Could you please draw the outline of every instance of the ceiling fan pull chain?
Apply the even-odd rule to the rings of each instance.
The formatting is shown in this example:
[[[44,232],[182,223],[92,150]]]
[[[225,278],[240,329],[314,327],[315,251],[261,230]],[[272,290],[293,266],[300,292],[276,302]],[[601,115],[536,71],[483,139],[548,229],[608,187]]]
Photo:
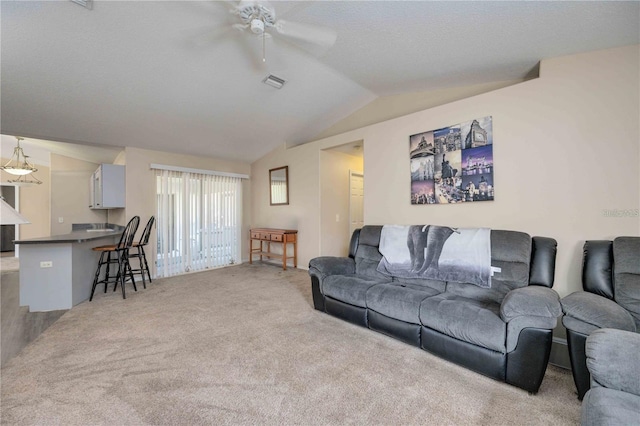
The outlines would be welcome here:
[[[262,34],[263,48],[263,62],[266,62],[266,57],[265,40],[265,34],[264,30]]]

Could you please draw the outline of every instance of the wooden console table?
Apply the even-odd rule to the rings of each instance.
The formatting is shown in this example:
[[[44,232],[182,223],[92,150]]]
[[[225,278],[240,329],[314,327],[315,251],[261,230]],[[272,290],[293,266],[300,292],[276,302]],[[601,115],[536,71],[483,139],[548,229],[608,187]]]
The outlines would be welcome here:
[[[249,263],[251,264],[253,255],[259,255],[262,262],[263,257],[272,258],[281,258],[283,270],[287,270],[287,260],[292,258],[294,267],[297,267],[297,230],[276,229],[268,228],[254,228],[250,230],[249,253]],[[271,242],[281,243],[283,250],[282,254],[271,252]],[[293,246],[293,256],[287,256],[287,246],[290,242]],[[253,247],[253,240],[258,240],[260,243],[259,247]],[[266,250],[265,252],[263,243],[266,243]]]

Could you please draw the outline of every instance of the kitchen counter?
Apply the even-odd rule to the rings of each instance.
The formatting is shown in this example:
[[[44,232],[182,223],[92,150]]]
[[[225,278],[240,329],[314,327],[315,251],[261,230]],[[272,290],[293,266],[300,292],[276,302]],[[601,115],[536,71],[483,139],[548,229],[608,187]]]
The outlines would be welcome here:
[[[92,249],[97,246],[117,243],[124,230],[123,226],[108,224],[73,224],[71,233],[46,237],[14,241],[20,245],[19,255],[20,263],[20,305],[29,307],[30,312],[50,311],[71,308],[89,298],[100,254]]]
[[[47,237],[42,237],[23,240],[16,240],[14,244],[36,244],[67,243],[78,242],[78,243],[96,240],[107,237],[120,237],[120,236],[124,230],[124,226],[109,224],[73,224],[71,233],[51,236]]]

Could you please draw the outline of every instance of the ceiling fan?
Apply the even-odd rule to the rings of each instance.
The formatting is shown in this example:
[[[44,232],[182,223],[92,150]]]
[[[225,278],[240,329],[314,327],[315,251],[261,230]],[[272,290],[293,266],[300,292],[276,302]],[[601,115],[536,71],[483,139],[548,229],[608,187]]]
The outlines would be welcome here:
[[[266,62],[265,43],[265,39],[274,35],[280,36],[305,43],[310,43],[325,48],[330,48],[335,43],[337,36],[336,31],[330,28],[309,24],[277,19],[274,7],[266,1],[241,0],[238,4],[234,2],[230,11],[232,14],[237,15],[239,22],[232,25],[232,27],[238,30],[243,31],[249,30],[252,34],[262,37],[263,51],[263,62]]]

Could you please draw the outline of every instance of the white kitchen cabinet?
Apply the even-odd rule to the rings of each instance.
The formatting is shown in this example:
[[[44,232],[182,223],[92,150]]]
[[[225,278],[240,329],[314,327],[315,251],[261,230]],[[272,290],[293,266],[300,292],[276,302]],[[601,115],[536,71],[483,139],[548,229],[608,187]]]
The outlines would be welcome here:
[[[91,190],[91,196],[90,209],[102,209],[125,208],[125,166],[121,165],[105,164],[101,164],[99,168],[92,175],[90,184]]]

